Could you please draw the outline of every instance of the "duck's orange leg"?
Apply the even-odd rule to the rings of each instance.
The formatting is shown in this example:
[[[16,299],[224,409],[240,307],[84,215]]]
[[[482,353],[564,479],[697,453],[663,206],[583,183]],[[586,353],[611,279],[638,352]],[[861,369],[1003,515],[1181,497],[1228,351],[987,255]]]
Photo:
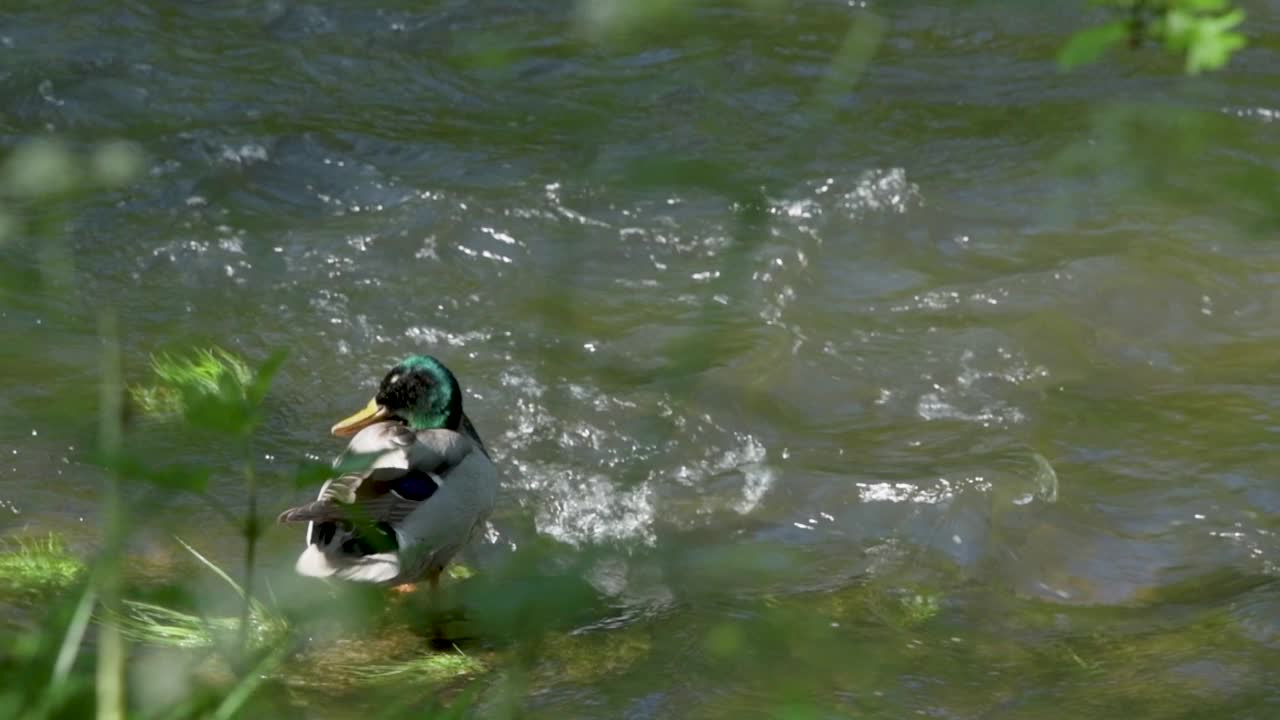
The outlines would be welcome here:
[[[432,598],[437,597],[442,570],[435,570],[428,573],[427,579]],[[418,583],[404,583],[390,587],[393,592],[404,593],[412,593],[418,588]]]

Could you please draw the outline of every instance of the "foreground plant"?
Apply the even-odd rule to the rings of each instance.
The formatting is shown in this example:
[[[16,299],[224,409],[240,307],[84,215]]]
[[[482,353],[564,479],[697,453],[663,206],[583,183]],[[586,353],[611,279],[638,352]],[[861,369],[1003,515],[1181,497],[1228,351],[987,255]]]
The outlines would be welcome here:
[[[56,535],[50,534],[43,537],[21,537],[0,539],[0,594],[8,595],[29,601],[34,601],[71,587],[84,576],[85,564],[71,553],[62,539]]]
[[[1234,29],[1244,21],[1245,12],[1228,0],[1093,0],[1093,4],[1107,7],[1118,16],[1115,20],[1074,34],[1060,52],[1058,58],[1059,66],[1065,70],[1096,61],[1107,51],[1124,43],[1135,49],[1149,43],[1162,46],[1169,52],[1183,56],[1185,71],[1192,75],[1208,70],[1217,70],[1226,65],[1234,54],[1246,45],[1246,38]]]
[[[133,401],[144,415],[161,418],[173,418],[181,416],[189,407],[188,398],[200,400],[226,395],[241,394],[251,381],[253,374],[244,358],[218,347],[196,349],[184,354],[162,353],[151,358],[152,377],[150,382],[131,386],[129,392]]]

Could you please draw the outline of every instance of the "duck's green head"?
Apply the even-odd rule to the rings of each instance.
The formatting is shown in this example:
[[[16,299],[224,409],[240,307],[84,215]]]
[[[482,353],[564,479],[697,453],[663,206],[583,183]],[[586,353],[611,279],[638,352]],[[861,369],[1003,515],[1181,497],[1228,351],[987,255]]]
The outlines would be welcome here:
[[[336,436],[349,436],[372,424],[385,420],[401,420],[414,431],[438,428],[458,429],[462,416],[462,392],[454,375],[436,358],[426,355],[414,355],[406,358],[390,370],[381,382],[378,392],[364,409],[334,425],[331,431]]]

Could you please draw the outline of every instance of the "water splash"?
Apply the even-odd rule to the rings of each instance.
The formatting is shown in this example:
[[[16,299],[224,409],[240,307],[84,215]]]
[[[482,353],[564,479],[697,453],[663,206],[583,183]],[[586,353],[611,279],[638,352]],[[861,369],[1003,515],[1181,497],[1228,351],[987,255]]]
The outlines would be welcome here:
[[[617,541],[628,541],[652,544],[655,539],[653,524],[655,513],[652,491],[648,483],[626,490],[620,489],[603,474],[586,473],[564,465],[524,463],[517,461],[516,468],[525,480],[527,489],[536,493],[540,501],[534,518],[539,532],[571,545]]]

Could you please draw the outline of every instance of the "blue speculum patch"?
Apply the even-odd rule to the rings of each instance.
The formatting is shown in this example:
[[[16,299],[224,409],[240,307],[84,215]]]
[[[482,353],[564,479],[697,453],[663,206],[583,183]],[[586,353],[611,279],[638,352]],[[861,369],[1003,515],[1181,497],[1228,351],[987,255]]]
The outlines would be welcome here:
[[[413,470],[397,479],[392,486],[393,491],[406,499],[420,502],[428,499],[438,490],[439,486],[431,475],[420,470]]]

